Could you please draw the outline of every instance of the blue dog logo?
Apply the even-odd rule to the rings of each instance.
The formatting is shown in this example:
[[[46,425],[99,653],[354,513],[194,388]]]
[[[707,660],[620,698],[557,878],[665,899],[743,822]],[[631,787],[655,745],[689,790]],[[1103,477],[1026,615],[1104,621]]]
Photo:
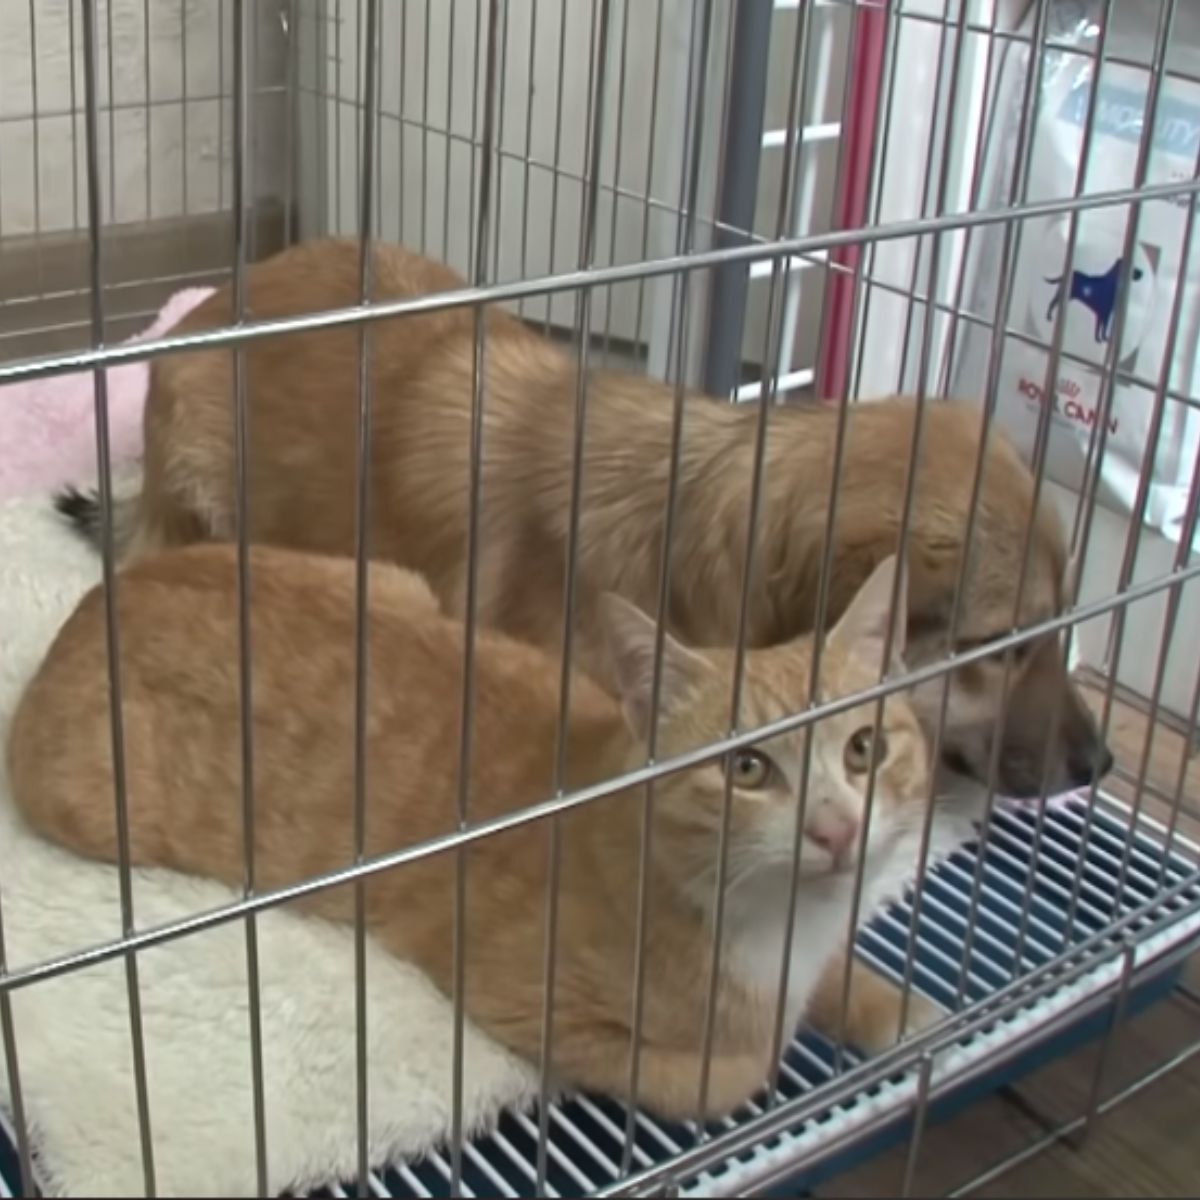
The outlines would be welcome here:
[[[1106,343],[1110,340],[1112,323],[1116,308],[1119,278],[1123,259],[1117,258],[1106,272],[1099,274],[1091,274],[1077,269],[1072,270],[1069,285],[1068,301],[1078,301],[1091,311],[1095,319],[1095,342]],[[1046,313],[1047,322],[1052,319],[1061,297],[1060,288],[1063,276],[1045,280],[1056,288]],[[1134,266],[1131,273],[1133,281],[1140,281],[1144,274],[1143,268]]]

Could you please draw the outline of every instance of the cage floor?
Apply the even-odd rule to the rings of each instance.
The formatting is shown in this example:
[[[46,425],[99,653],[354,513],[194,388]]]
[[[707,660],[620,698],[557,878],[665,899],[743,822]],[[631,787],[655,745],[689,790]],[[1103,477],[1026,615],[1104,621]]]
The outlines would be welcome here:
[[[1200,855],[1192,844],[1176,839],[1169,854],[1160,833],[1146,822],[1131,836],[1129,811],[1111,800],[1095,807],[1089,824],[1086,803],[1075,798],[1045,812],[1040,841],[1033,810],[997,811],[985,842],[965,845],[930,870],[916,922],[911,897],[881,913],[859,934],[858,951],[887,975],[902,980],[912,946],[914,985],[950,1012],[984,998],[1108,927],[1115,917],[1150,905],[1138,926],[1166,919],[1161,938],[1173,944],[1200,937],[1200,921],[1189,911],[1200,898]],[[882,1150],[904,1134],[916,1084],[912,1067],[844,1102],[813,1112],[715,1167],[673,1179],[683,1195],[736,1194],[753,1179],[787,1176],[791,1195]],[[546,1195],[581,1196],[614,1185],[620,1177],[628,1112],[619,1103],[599,1097],[577,1096],[549,1108]],[[932,1114],[935,1119],[1062,1053],[1104,1027],[1094,1008],[1056,1025],[1039,1043],[1028,1031],[1088,995],[1087,975],[987,1031],[989,1057],[1019,1037],[1031,1047],[942,1094]],[[463,1195],[519,1197],[535,1193],[538,1115],[506,1113],[495,1132],[463,1148]],[[735,1130],[762,1115],[773,1099],[763,1093],[726,1120],[707,1127],[665,1124],[642,1113],[634,1114],[633,1172],[661,1166],[706,1138]],[[836,1055],[831,1043],[805,1032],[791,1043],[784,1056],[774,1103],[794,1102],[834,1078]],[[369,1177],[369,1192],[380,1197],[444,1197],[451,1196],[449,1155],[434,1152],[421,1161],[389,1165]],[[0,1129],[0,1194],[19,1195],[17,1158],[6,1130]],[[1110,983],[1123,945],[1115,936],[1093,970],[1095,995]],[[1173,978],[1163,976],[1131,991],[1130,1005],[1139,1008],[1166,992]],[[978,870],[979,882],[974,936],[966,935]],[[353,1194],[353,1184],[314,1193],[322,1197]],[[861,1061],[847,1050],[841,1058],[847,1068]],[[973,1039],[967,1038],[953,1052],[970,1053]],[[1158,899],[1178,884],[1174,897]]]

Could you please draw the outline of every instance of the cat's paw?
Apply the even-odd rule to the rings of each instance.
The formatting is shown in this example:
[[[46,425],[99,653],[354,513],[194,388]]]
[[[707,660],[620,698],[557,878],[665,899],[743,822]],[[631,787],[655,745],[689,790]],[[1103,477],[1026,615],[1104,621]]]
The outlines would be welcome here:
[[[944,1014],[936,1005],[915,990],[911,992],[906,1006],[902,989],[897,983],[874,970],[863,960],[854,958],[849,965],[850,982],[849,995],[845,995],[846,961],[844,951],[827,963],[809,1000],[806,1016],[811,1027],[831,1040],[838,1041],[867,1055],[876,1055],[894,1046],[900,1038],[922,1031],[941,1020]]]
[[[903,1036],[907,1037],[929,1028],[942,1020],[945,1014],[937,1005],[916,991],[911,991],[905,1012],[901,987],[879,976],[875,976],[867,996],[860,992],[857,1005],[852,1005],[852,1019],[847,1030],[847,1041],[867,1055],[875,1055],[893,1047],[899,1039],[901,1018],[904,1018]]]
[[[946,1015],[945,1010],[920,993],[911,991],[904,1031],[905,1038],[919,1033],[939,1023]]]

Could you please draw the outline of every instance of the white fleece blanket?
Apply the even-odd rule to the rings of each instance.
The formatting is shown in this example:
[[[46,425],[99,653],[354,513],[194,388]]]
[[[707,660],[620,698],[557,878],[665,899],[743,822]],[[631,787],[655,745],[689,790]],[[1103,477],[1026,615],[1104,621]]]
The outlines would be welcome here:
[[[154,1153],[159,1195],[254,1195],[255,1175],[244,926],[238,921],[139,954]],[[117,960],[18,990],[14,1003],[20,1077],[41,1183],[51,1193],[82,1196],[144,1195],[124,966]],[[269,1178],[272,1190],[299,1189],[354,1176],[356,1159],[353,949],[348,930],[274,910],[259,922]],[[447,1136],[450,1121],[452,1017],[449,1006],[420,973],[371,947],[368,960],[369,1138],[374,1163],[418,1153]],[[11,969],[113,938],[120,932],[117,871],[61,852],[22,827],[0,772],[0,892]],[[100,573],[97,561],[39,498],[0,504],[0,737],[4,737],[14,704],[62,620]],[[537,1083],[532,1070],[468,1027],[464,1121],[472,1129],[488,1125],[504,1106],[531,1102]],[[135,912],[141,928],[214,907],[236,898],[227,889],[163,870],[136,873]]]

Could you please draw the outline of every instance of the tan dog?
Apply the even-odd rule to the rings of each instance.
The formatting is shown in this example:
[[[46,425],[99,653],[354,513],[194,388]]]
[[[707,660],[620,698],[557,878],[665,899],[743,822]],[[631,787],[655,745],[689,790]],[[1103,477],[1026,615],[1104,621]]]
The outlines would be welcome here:
[[[496,306],[487,310],[478,615],[481,622],[555,651],[560,647],[577,371],[573,357]],[[1031,513],[1033,481],[1008,441],[994,431],[986,460],[955,646],[947,638],[978,446],[980,413],[964,406],[931,403],[926,412],[908,547],[911,573],[907,661],[918,668],[1011,630],[1026,533],[1033,517],[1032,550],[1018,625],[1059,613],[1066,557],[1060,527],[1049,512]],[[370,336],[375,423],[372,451],[372,554],[422,571],[448,611],[462,614],[465,594],[474,314],[460,308],[373,325]],[[246,352],[249,405],[249,533],[253,540],[337,554],[353,552],[359,332],[346,328],[252,342]],[[609,589],[654,612],[659,572],[672,421],[671,388],[645,377],[597,371],[589,377],[578,558],[577,662],[603,680],[605,665],[594,640],[596,596]],[[1039,792],[1044,762],[1050,792],[1088,783],[1111,766],[1111,757],[1063,666],[1058,637],[1031,642],[1014,656],[1008,704],[1002,704],[1004,667],[999,655],[952,673],[942,761],[959,775],[985,780],[997,737],[999,790],[1022,797]],[[144,486],[117,531],[130,554],[203,539],[229,539],[235,532],[232,354],[224,349],[157,358],[146,412]],[[734,641],[744,560],[756,413],[696,395],[686,403],[670,576],[670,627],[695,645],[728,645]],[[815,615],[838,413],[805,405],[772,411],[748,625],[750,645],[775,644],[811,627]],[[829,618],[836,619],[875,565],[896,548],[916,406],[899,399],[852,407],[839,486]],[[276,318],[355,304],[358,299],[358,243],[323,239],[294,247],[248,269],[248,317]],[[382,243],[374,251],[374,298],[395,299],[454,289],[464,282],[447,267]],[[230,291],[224,288],[182,320],[179,334],[217,328],[231,322]],[[928,728],[938,720],[942,684],[935,680],[912,695]],[[59,505],[94,533],[96,502],[75,493]]]
[[[770,1074],[804,738],[795,730],[665,778],[658,785],[648,898],[640,1096],[666,1117],[695,1117],[712,952],[714,886],[727,768],[732,781],[725,901],[708,1115],[723,1114],[748,1097]],[[243,863],[236,553],[229,546],[202,546],[141,560],[125,573],[118,591],[131,858],[135,864],[166,866],[241,884]],[[280,887],[353,861],[355,574],[353,562],[255,547],[252,650],[257,879],[262,888]],[[858,869],[868,892],[912,871],[928,786],[928,747],[912,707],[900,694],[888,700],[878,726],[874,703],[854,707],[817,725],[805,818],[785,1034],[805,1010],[848,924]],[[365,852],[375,856],[455,829],[463,625],[441,614],[422,579],[388,564],[377,566],[369,594],[371,684],[367,706]],[[553,1067],[558,1082],[627,1095],[640,867],[641,787],[573,809],[562,817]],[[102,587],[86,596],[61,630],[22,699],[9,736],[8,767],[17,804],[36,830],[82,854],[117,860]],[[467,852],[464,1008],[491,1035],[535,1063],[541,1054],[549,825],[542,820],[474,841]],[[557,738],[559,669],[551,655],[487,630],[479,636],[469,819],[503,816],[550,795]],[[568,728],[567,784],[583,787],[645,762],[655,624],[627,602],[609,595],[597,609],[622,703],[577,676]],[[455,854],[442,852],[374,876],[364,887],[368,928],[386,949],[424,968],[447,995],[454,995]],[[728,650],[699,653],[667,639],[661,747],[667,756],[710,744],[726,731]],[[894,559],[881,564],[828,638],[829,694],[852,695],[876,678],[888,619]],[[748,719],[760,725],[807,706],[811,637],[748,655],[744,687]],[[305,896],[300,906],[336,920],[353,919],[353,892],[345,886]],[[875,1037],[875,1014],[850,1010],[851,1038]],[[876,784],[870,826],[861,842],[872,765]],[[837,1012],[817,994],[816,1016]]]

